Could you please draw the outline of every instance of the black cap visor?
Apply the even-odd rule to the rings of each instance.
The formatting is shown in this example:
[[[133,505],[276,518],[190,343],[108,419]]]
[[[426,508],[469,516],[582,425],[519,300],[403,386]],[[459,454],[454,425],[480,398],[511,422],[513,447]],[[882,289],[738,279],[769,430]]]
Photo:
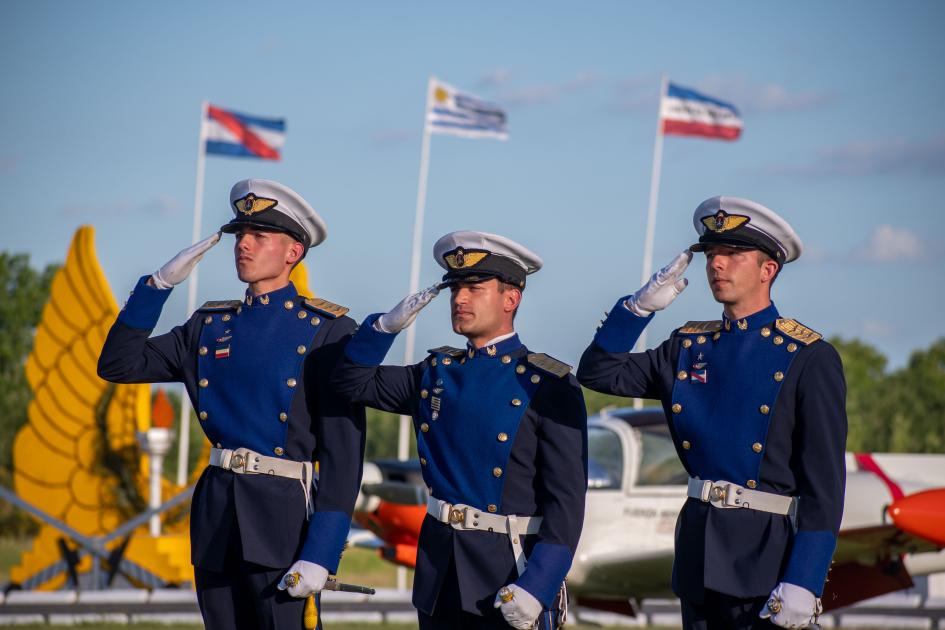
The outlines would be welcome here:
[[[783,251],[772,238],[761,232],[749,229],[744,229],[736,231],[721,233],[707,231],[700,237],[698,242],[689,247],[691,252],[703,252],[712,245],[720,245],[740,249],[751,250],[755,249],[765,252],[780,264],[784,264],[785,256]]]
[[[251,216],[238,216],[220,228],[223,233],[234,233],[245,228],[256,228],[264,230],[286,233],[302,244],[307,251],[310,246],[308,237],[300,225],[283,213],[271,209]]]

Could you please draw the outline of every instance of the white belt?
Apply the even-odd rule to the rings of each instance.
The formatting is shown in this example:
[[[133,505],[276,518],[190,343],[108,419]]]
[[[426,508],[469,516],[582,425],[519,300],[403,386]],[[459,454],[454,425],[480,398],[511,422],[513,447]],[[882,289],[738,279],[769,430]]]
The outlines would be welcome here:
[[[517,571],[519,575],[523,573],[527,564],[521,536],[538,533],[543,517],[539,516],[521,516],[492,514],[474,507],[462,504],[451,504],[430,496],[427,503],[427,513],[434,518],[458,530],[477,530],[504,533],[509,536],[516,562]]]
[[[790,516],[793,521],[795,515],[797,500],[793,497],[749,489],[727,481],[713,481],[690,478],[688,482],[688,496],[710,504],[717,508],[745,508],[782,515]]]
[[[302,462],[271,457],[260,454],[246,448],[230,449],[224,449],[213,447],[210,453],[209,464],[240,474],[269,474],[288,478],[297,479],[301,482],[305,498],[307,519],[313,512],[312,487],[315,481],[313,477],[313,464],[307,461]]]

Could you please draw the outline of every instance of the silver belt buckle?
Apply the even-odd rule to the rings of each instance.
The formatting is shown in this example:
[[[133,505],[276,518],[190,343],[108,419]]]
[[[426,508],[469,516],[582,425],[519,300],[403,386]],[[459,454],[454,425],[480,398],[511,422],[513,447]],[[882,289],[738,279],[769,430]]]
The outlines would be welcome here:
[[[713,483],[708,492],[708,499],[711,504],[728,505],[733,493],[732,485],[729,483]]]

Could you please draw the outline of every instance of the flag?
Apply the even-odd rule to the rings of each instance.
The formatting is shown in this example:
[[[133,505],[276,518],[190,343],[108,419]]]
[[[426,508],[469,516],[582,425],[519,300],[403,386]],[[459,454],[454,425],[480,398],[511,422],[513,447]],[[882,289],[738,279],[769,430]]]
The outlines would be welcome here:
[[[429,83],[428,106],[426,117],[426,126],[428,131],[432,132],[472,138],[495,138],[503,140],[508,139],[507,114],[501,107],[481,100],[477,97],[463,92],[432,77]]]
[[[213,154],[274,160],[280,160],[280,151],[285,141],[285,119],[260,118],[223,109],[208,104],[207,117],[203,126],[206,154]]]
[[[669,135],[697,136],[727,140],[735,140],[741,135],[742,123],[738,111],[732,104],[704,95],[693,90],[669,83],[667,93],[662,97],[660,112],[663,133]]]

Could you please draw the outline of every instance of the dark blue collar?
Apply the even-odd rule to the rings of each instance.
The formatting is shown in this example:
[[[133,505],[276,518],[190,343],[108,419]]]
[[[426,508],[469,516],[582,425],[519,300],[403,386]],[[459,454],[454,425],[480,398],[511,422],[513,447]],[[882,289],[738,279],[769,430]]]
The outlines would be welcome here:
[[[773,323],[779,316],[778,310],[773,302],[768,307],[745,318],[734,320],[730,319],[723,314],[723,330],[727,332],[742,333],[756,330]]]
[[[285,302],[290,302],[294,305],[298,294],[293,283],[290,281],[286,286],[268,293],[257,295],[252,295],[248,289],[245,294],[244,301],[244,308],[263,308],[267,306],[278,306],[283,307]]]
[[[467,356],[470,358],[478,357],[489,358],[500,358],[513,352],[523,346],[517,334],[515,334],[510,337],[495,344],[476,349],[467,342]]]

